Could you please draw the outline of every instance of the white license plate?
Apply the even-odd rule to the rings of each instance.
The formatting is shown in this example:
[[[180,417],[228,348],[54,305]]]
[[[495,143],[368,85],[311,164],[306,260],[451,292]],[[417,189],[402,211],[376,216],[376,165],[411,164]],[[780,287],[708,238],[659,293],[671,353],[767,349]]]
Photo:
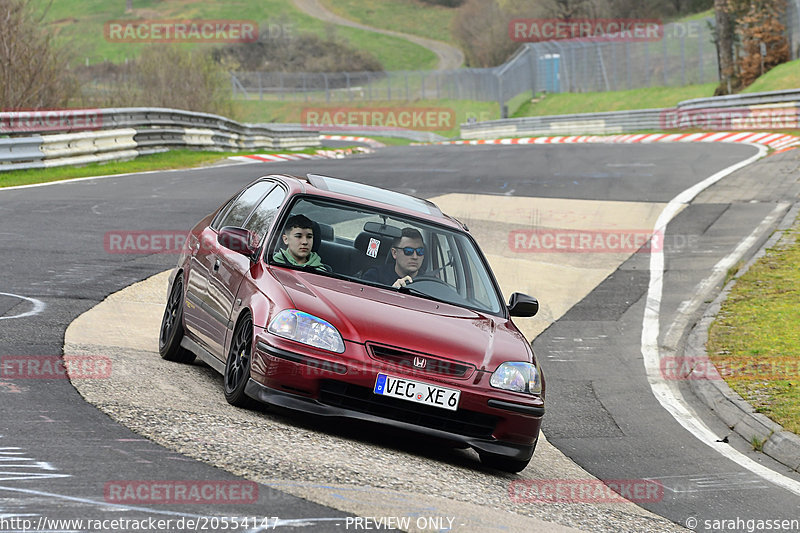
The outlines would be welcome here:
[[[413,402],[456,411],[460,395],[460,390],[447,388],[407,379],[395,377],[384,374],[378,374],[374,390],[375,394],[398,398]]]

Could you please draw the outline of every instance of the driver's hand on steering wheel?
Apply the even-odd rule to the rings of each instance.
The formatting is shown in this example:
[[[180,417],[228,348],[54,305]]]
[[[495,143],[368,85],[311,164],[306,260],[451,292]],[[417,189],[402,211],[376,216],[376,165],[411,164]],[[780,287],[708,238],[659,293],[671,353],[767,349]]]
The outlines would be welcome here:
[[[409,277],[408,275],[404,277],[399,279],[398,279],[393,283],[392,287],[398,289],[404,287],[408,284],[413,282],[413,280],[410,275]]]

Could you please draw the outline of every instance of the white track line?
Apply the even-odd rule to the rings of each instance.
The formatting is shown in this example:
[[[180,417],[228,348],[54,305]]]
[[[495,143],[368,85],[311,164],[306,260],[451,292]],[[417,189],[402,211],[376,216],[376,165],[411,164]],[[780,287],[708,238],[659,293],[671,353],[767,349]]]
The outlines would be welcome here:
[[[678,423],[702,442],[717,452],[764,479],[790,491],[800,496],[800,482],[780,474],[758,463],[726,443],[718,443],[719,436],[710,429],[696,414],[686,402],[678,389],[665,379],[661,372],[659,347],[660,309],[663,290],[664,256],[662,250],[650,254],[650,278],[642,327],[641,350],[649,383],[654,395],[664,409],[672,415]],[[767,155],[767,147],[757,146],[759,150],[758,154],[719,172],[679,194],[671,200],[661,213],[655,225],[654,234],[659,231],[664,232],[668,223],[677,213],[683,205],[687,204],[701,192],[721,179]],[[725,265],[734,256],[755,242],[755,232],[717,265]]]
[[[42,312],[45,308],[46,304],[40,300],[10,293],[0,292],[0,296],[7,296],[24,300],[30,302],[33,307],[30,311],[12,316],[0,316],[0,320],[21,318],[36,315]]]

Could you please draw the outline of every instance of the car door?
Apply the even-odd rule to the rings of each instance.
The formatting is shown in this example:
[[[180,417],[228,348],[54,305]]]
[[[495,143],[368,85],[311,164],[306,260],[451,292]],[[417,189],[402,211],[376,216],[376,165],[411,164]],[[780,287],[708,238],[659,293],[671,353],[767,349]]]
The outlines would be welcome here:
[[[251,259],[237,252],[224,248],[215,240],[213,244],[215,251],[208,281],[207,303],[209,316],[212,322],[209,341],[212,349],[212,353],[221,359],[225,359],[224,347],[227,342],[227,337],[233,331],[232,314],[237,305],[236,296],[244,277],[248,275],[252,264]],[[270,185],[269,190],[262,197],[257,206],[244,219],[239,216],[227,217],[220,226],[220,229],[226,226],[242,227],[252,232],[259,245],[265,239],[266,233],[286,195],[284,189],[273,182],[260,182]],[[267,189],[261,189],[262,194]]]
[[[219,356],[219,351],[224,339],[224,329],[220,330],[221,317],[215,315],[215,307],[212,303],[210,280],[215,277],[221,265],[220,259],[220,246],[217,241],[219,229],[227,225],[239,226],[248,218],[262,198],[275,186],[275,182],[262,180],[251,185],[245,189],[221,211],[208,227],[204,228],[198,236],[198,241],[189,244],[193,247],[188,275],[185,311],[185,322],[187,329],[193,338],[213,354]]]
[[[208,280],[215,259],[209,243],[216,241],[216,232],[210,227],[205,227],[198,235],[190,234],[189,241],[191,256],[189,260],[184,315],[184,322],[187,334],[193,338],[207,349],[209,348],[209,339],[212,326],[211,320],[205,303],[207,299],[208,285]]]

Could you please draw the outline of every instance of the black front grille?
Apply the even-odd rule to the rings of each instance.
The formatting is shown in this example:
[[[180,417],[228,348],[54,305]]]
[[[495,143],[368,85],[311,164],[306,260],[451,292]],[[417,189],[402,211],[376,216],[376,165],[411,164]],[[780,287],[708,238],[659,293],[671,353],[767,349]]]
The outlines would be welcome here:
[[[390,362],[401,367],[411,369],[415,371],[457,377],[465,377],[472,367],[468,365],[447,360],[435,358],[429,355],[410,352],[387,346],[372,344],[368,344],[368,347],[373,356],[378,359]],[[424,361],[424,367],[421,368],[415,364],[415,360],[420,361]]]
[[[374,394],[371,389],[331,380],[321,382],[319,400],[324,404],[353,410],[415,425],[470,437],[491,438],[499,418],[490,415],[462,409],[451,411],[394,398]]]

